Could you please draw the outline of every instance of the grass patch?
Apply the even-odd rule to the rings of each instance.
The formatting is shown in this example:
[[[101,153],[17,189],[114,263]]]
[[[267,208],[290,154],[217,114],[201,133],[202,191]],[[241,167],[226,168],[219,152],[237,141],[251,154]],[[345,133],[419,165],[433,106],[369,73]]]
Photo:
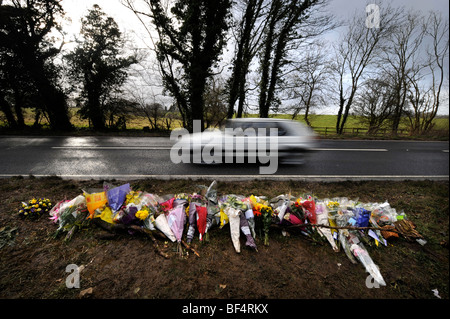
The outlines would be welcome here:
[[[378,138],[399,138],[422,139],[431,139],[448,140],[449,120],[449,116],[439,116],[434,119],[434,130],[427,136],[408,136],[408,121],[405,119],[401,122],[399,128],[406,136],[396,137],[391,137],[387,128],[387,133],[372,137],[366,136],[365,132],[367,128],[360,116],[349,115],[345,127],[346,131],[344,136],[335,135],[336,115],[332,115],[310,114],[309,119],[311,125],[319,134],[324,135],[323,128],[327,128],[326,138],[347,138],[351,137]],[[70,134],[81,135],[91,134],[102,135],[115,134],[129,136],[140,135],[150,136],[159,135],[167,135],[170,133],[163,131],[158,131],[144,132],[144,127],[149,127],[150,125],[146,117],[139,115],[130,115],[127,119],[126,130],[107,130],[104,132],[94,132],[90,129],[88,120],[82,119],[77,113],[79,108],[70,108],[69,111],[70,120],[75,128],[75,132],[70,132]],[[5,133],[14,134],[60,134],[65,132],[54,132],[50,131],[47,119],[41,119],[41,129],[31,129],[34,122],[35,108],[26,108],[23,110],[25,123],[28,127],[22,132],[13,132],[7,129],[1,130]],[[176,129],[182,127],[182,120],[173,120],[171,129]],[[273,114],[273,118],[291,119],[293,116],[286,114]],[[305,124],[304,115],[297,115],[294,119]],[[6,121],[5,123],[0,116],[0,128],[6,127]],[[159,120],[159,127],[164,128],[163,118]],[[247,114],[246,117],[258,117],[258,114]],[[353,131],[358,128],[360,131]]]

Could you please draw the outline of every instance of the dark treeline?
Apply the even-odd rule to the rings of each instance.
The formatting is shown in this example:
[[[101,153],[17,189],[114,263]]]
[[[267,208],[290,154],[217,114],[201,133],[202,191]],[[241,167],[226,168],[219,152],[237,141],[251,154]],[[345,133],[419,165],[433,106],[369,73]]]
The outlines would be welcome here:
[[[285,112],[293,117],[302,113],[309,126],[309,114],[324,105],[337,106],[336,132],[341,135],[349,115],[360,115],[371,134],[388,126],[395,135],[401,121],[406,121],[414,132],[423,133],[431,129],[439,107],[448,97],[448,80],[445,62],[448,57],[448,21],[435,11],[424,14],[401,8],[394,8],[386,3],[368,6],[367,11],[356,12],[350,21],[338,21],[329,8],[329,0],[121,0],[125,10],[132,10],[144,26],[154,46],[145,52],[127,49],[126,41],[116,22],[95,4],[82,19],[80,31],[71,50],[63,50],[65,43],[61,22],[65,14],[61,0],[0,0],[0,115],[11,128],[25,128],[23,109],[32,106],[36,111],[36,126],[44,116],[54,130],[72,130],[68,108],[69,100],[74,100],[80,117],[88,120],[93,129],[100,130],[110,127],[125,127],[128,114],[138,112],[148,118],[151,129],[170,128],[174,118],[180,119],[184,127],[192,130],[193,119],[201,120],[202,129],[222,123],[224,119],[252,113],[265,117]],[[133,88],[127,95],[124,86],[134,66],[143,64],[143,59],[152,54],[156,57],[152,63],[157,71],[154,77],[173,102],[169,105],[143,99]],[[324,35],[339,32],[339,40],[326,44]]]

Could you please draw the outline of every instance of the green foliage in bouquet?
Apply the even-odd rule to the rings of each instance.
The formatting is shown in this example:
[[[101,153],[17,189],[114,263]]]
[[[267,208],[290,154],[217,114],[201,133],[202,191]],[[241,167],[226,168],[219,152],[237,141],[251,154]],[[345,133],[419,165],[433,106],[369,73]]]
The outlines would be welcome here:
[[[273,211],[271,207],[269,206],[262,206],[260,211],[261,213],[262,224],[264,233],[264,245],[267,246],[269,245],[269,229],[272,222]]]
[[[306,216],[305,217],[304,211],[301,204],[297,201],[291,205],[290,208],[290,212],[300,219],[300,220],[304,220]]]

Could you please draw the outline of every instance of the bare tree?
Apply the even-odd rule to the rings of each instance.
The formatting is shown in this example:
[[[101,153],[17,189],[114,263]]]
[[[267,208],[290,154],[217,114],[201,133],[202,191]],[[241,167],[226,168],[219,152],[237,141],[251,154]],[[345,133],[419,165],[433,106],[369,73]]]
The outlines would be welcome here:
[[[234,115],[234,108],[237,100],[238,101],[237,116],[239,118],[243,116],[246,88],[246,77],[249,72],[250,64],[260,46],[265,23],[263,19],[267,17],[266,7],[268,5],[266,0],[241,0],[236,2],[235,10],[237,17],[233,29],[235,29],[234,36],[236,43],[236,51],[232,63],[232,73],[228,81],[228,104],[227,117],[230,118]]]
[[[367,134],[374,134],[381,128],[392,115],[395,104],[396,95],[389,77],[386,73],[382,73],[378,78],[370,79],[366,80],[362,85],[360,95],[359,93],[355,100],[355,107],[354,112],[360,116],[360,121],[368,126]]]
[[[163,0],[142,0],[147,9],[137,10],[134,2],[130,0],[125,3],[137,15],[150,17],[157,32],[158,40],[156,44],[156,51],[165,88],[176,100],[183,117],[183,125],[191,131],[193,130],[193,120],[200,120],[202,130],[204,126],[204,101],[203,96],[207,80],[212,74],[212,69],[217,63],[225,43],[231,5],[231,0],[193,0],[189,1],[179,0],[168,3]],[[174,76],[174,68],[179,72],[179,76]]]
[[[260,58],[260,64],[259,99],[258,104],[260,117],[268,117],[270,109],[277,110],[279,105],[276,93],[283,79],[282,74],[286,72],[286,68],[292,63],[291,58],[288,54],[295,51],[309,40],[333,28],[336,24],[332,23],[331,16],[325,12],[326,1],[320,0],[273,0],[269,9],[268,20],[264,32],[264,41],[261,47]]]
[[[292,112],[292,120],[301,112],[304,112],[304,119],[308,126],[311,126],[309,118],[310,111],[322,105],[326,104],[326,97],[327,95],[326,88],[330,71],[327,65],[326,60],[327,53],[323,43],[319,42],[313,45],[310,45],[305,54],[301,56],[301,61],[290,76],[290,83],[286,86],[289,88],[288,97],[297,101],[294,105],[288,108],[288,111]]]
[[[386,79],[389,79],[393,96],[392,102],[394,106],[393,110],[391,128],[393,134],[396,134],[407,104],[407,95],[411,83],[410,79],[419,72],[422,67],[420,59],[420,51],[423,41],[424,31],[421,20],[424,18],[419,14],[410,10],[402,18],[401,22],[395,28],[394,32],[390,35],[381,66],[385,73]]]
[[[412,111],[409,119],[412,130],[418,133],[425,133],[433,127],[433,122],[443,98],[443,88],[445,79],[444,74],[444,62],[448,59],[449,47],[449,21],[443,19],[441,14],[436,12],[430,12],[429,16],[424,22],[423,27],[426,38],[430,41],[430,45],[427,49],[427,60],[425,64],[424,72],[417,72],[409,78],[411,85],[408,96]]]
[[[206,127],[216,127],[221,126],[227,117],[227,106],[225,102],[226,99],[225,94],[225,85],[223,80],[218,76],[214,76],[209,79],[205,93],[204,100],[205,98],[205,115]]]
[[[347,31],[338,45],[335,49],[335,59],[333,69],[337,76],[339,100],[339,108],[337,116],[336,132],[341,135],[345,125],[359,87],[370,69],[375,66],[379,59],[381,52],[385,51],[386,40],[391,35],[402,16],[402,8],[394,9],[387,5],[380,5],[379,25],[372,27],[366,25],[367,16],[360,14],[356,14],[352,21],[348,24]]]

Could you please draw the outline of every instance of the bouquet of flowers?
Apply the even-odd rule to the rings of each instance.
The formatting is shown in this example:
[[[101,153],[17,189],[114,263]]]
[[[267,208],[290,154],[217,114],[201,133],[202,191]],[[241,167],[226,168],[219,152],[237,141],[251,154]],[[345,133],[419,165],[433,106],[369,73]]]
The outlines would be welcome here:
[[[306,197],[309,198],[306,200],[301,202],[301,204],[310,223],[315,224],[317,223],[317,219],[315,211],[316,210],[315,206],[315,202],[311,196]]]
[[[192,201],[191,201],[188,207],[188,225],[189,223],[187,234],[187,242],[189,245],[192,241],[195,233],[197,217],[197,211],[196,209],[197,205],[201,205],[199,203]]]
[[[274,214],[272,207],[268,205],[268,203],[264,200],[262,198],[256,197],[252,195],[250,198],[255,218],[256,227],[260,230],[262,229],[264,233],[264,245],[269,246],[269,228],[273,221],[272,216],[273,218]]]
[[[200,241],[203,241],[203,238],[205,234],[207,225],[207,208],[203,206],[196,206],[197,220],[197,227],[200,234],[199,237]]]
[[[322,201],[320,201],[316,203],[316,208],[317,224],[322,225],[329,226],[328,212],[326,204]],[[325,236],[335,252],[338,252],[339,250],[333,238],[331,230],[328,228],[318,228],[318,231],[321,236]]]
[[[177,239],[171,229],[169,225],[165,214],[159,214],[155,219],[154,223],[155,227],[168,237],[172,242],[175,242]]]
[[[177,248],[180,254],[182,254],[181,247],[182,233],[183,235],[184,226],[186,218],[186,213],[185,215],[184,207],[181,205],[177,206],[177,207],[170,209],[168,213],[167,214],[167,222],[176,239],[178,243],[178,244]]]
[[[255,227],[255,220],[253,211],[250,199],[248,198],[246,198],[242,201],[247,204],[247,210],[243,213],[245,213],[245,217],[246,219],[251,232],[252,237],[255,238],[256,238]]]
[[[67,240],[71,238],[74,232],[84,224],[89,216],[89,212],[87,208],[86,198],[81,194],[70,201],[62,203],[61,205],[56,205],[59,207],[58,210],[51,210],[50,213],[53,216],[49,219],[52,219],[55,223],[59,223],[59,226],[54,235],[55,239],[59,235],[62,230],[70,231],[66,239]]]
[[[297,217],[303,224],[306,217],[302,204],[298,201],[295,201],[290,207],[290,213]]]
[[[93,219],[95,212],[95,210],[100,208],[101,210],[107,203],[108,199],[105,191],[97,192],[89,192],[83,191],[88,211],[89,211],[89,217]]]
[[[47,213],[51,210],[52,204],[50,200],[45,198],[40,198],[38,199],[34,198],[30,200],[29,199],[28,203],[22,202],[22,206],[18,213],[20,217],[27,218],[36,218],[40,217],[43,213]]]
[[[215,216],[219,215],[220,217],[220,210],[217,195],[217,190],[215,189],[216,183],[215,179],[210,185],[206,191],[205,196],[207,203],[206,207],[207,207],[206,225],[205,236],[206,234],[205,239],[208,240],[209,236],[208,230],[215,224],[216,220]]]
[[[267,246],[269,245],[269,228],[272,222],[272,218],[273,212],[272,208],[269,206],[265,206],[265,205],[260,208],[261,215],[260,216],[262,219],[264,235],[264,245]]]
[[[240,216],[240,226],[241,230],[244,234],[246,237],[246,246],[250,247],[256,250],[257,252],[257,247],[254,240],[252,236],[249,220],[247,218],[245,213],[241,211]]]
[[[111,187],[111,185],[104,185],[104,189],[107,194],[108,204],[111,209],[113,213],[117,212],[122,206],[125,200],[126,200],[126,196],[131,190],[130,184],[128,183],[117,187]]]
[[[220,203],[221,211],[220,209],[221,223],[221,228],[226,222],[230,222],[230,230],[232,239],[236,252],[240,253],[240,245],[239,241],[240,229],[246,237],[246,246],[250,247],[256,250],[257,249],[256,245],[252,236],[252,232],[250,226],[250,220],[253,220],[253,214],[248,214],[249,208],[249,201],[241,196],[233,195],[227,195]]]

